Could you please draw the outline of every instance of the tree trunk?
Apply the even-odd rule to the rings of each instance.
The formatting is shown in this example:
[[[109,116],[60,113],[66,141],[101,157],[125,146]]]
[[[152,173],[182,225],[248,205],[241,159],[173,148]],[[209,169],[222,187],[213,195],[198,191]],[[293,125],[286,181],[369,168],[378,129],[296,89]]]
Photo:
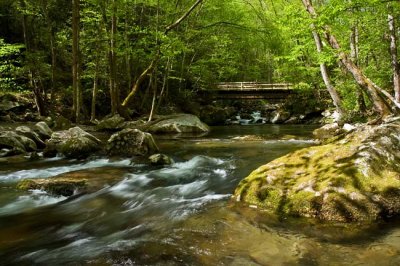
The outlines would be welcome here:
[[[356,66],[346,53],[342,50],[335,36],[330,33],[330,29],[325,25],[323,28],[324,37],[331,47],[335,50],[338,57],[349,73],[350,72],[353,76],[353,77],[357,83],[368,95],[372,102],[374,106],[375,111],[379,114],[379,120],[384,117],[392,113],[391,107],[382,95],[385,95],[393,104],[393,97],[389,96],[389,98],[383,89],[380,88],[364,75],[360,68]],[[317,18],[317,15],[312,5],[310,0],[302,0],[305,7],[308,12],[312,18]],[[400,107],[396,104],[395,109]]]
[[[352,29],[350,38],[351,58],[355,65],[359,67],[359,52],[358,43],[359,39],[358,26],[356,25],[352,27]],[[365,103],[364,96],[363,92],[361,88],[357,87],[357,92],[356,90],[357,97],[357,101],[360,113],[365,113],[367,108]]]
[[[91,116],[90,121],[93,122],[95,121],[96,117],[96,103],[97,99],[98,83],[98,70],[99,60],[98,56],[96,56],[95,69],[94,77],[93,82],[92,96],[91,109]]]
[[[131,45],[130,44],[128,36],[128,20],[129,16],[128,7],[126,7],[125,20],[124,38],[125,40],[125,55],[126,69],[126,73],[128,84],[131,84],[131,74],[132,76],[131,69],[131,56],[130,49],[127,48]]]
[[[80,75],[79,77],[80,69],[79,71],[80,66],[79,61],[80,63],[79,56],[80,58],[79,51],[79,47],[80,15],[80,0],[72,0],[72,27],[73,39],[72,48],[73,58],[72,62],[73,94],[73,111],[76,123],[79,123],[81,119],[81,111],[82,106],[81,101]]]
[[[153,79],[152,85],[153,89],[153,95],[151,108],[148,120],[148,122],[152,121],[154,115],[155,109],[156,100],[157,96],[157,76],[154,72],[151,78]]]
[[[162,44],[158,44],[157,50],[156,54],[154,58],[151,62],[148,68],[145,69],[136,81],[132,87],[131,91],[128,95],[124,100],[121,106],[125,109],[129,102],[133,97],[134,97],[141,84],[148,74],[152,73],[152,72],[157,65],[160,57],[161,50],[160,49],[160,45]],[[166,27],[163,35],[167,35],[169,31],[173,30],[177,27],[192,13],[195,8],[203,2],[203,0],[197,0],[182,16],[173,23]]]
[[[344,112],[344,110],[342,106],[342,101],[334,86],[333,86],[329,77],[328,70],[326,65],[323,61],[320,64],[320,71],[326,87],[329,93],[336,108],[336,109],[340,116],[343,116]],[[315,29],[315,25],[312,25],[313,30],[312,34],[313,34],[318,53],[322,53],[323,46],[322,43],[320,36],[316,31]]]
[[[119,101],[117,84],[116,79],[116,55],[115,51],[116,43],[116,39],[115,34],[116,36],[117,19],[116,15],[117,11],[117,6],[115,2],[115,0],[112,0],[112,16],[110,36],[110,49],[109,53],[110,75],[110,87],[111,109],[111,114],[114,115],[117,113],[118,109]]]
[[[166,65],[166,67],[164,75],[163,82],[159,98],[157,105],[155,109],[157,111],[159,108],[163,99],[164,93],[165,95],[165,90],[167,86],[168,76],[169,78],[170,64],[170,58],[169,56]]]
[[[393,84],[394,88],[395,100],[400,103],[400,69],[398,61],[397,46],[397,38],[395,20],[392,14],[388,14],[388,21],[390,33],[390,50],[393,75]]]
[[[31,62],[29,62],[28,71],[28,77],[30,86],[34,95],[34,98],[36,106],[38,113],[40,116],[44,116],[47,114],[46,109],[45,100],[44,102],[43,96],[39,87],[38,86],[36,81],[35,72]],[[29,36],[27,26],[28,28],[27,18],[26,14],[24,14],[22,20],[23,33],[25,48],[26,48],[26,52],[28,55],[31,51],[31,44]],[[20,3],[22,8],[25,9],[26,7],[25,2],[21,0]]]
[[[56,58],[55,41],[54,32],[52,28],[51,30],[50,44],[51,54],[51,80],[50,99],[50,103],[53,104],[54,100],[55,81],[56,79]]]

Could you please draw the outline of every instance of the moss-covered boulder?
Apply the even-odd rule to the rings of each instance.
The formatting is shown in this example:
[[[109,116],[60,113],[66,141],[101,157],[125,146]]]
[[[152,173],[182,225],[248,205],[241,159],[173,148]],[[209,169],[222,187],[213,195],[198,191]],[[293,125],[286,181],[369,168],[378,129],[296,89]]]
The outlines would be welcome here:
[[[325,145],[311,147],[299,150],[277,159],[259,168],[253,172],[239,184],[234,194],[234,199],[282,216],[293,216],[312,217],[324,220],[345,222],[356,221],[373,221],[392,217],[400,214],[400,122],[396,121],[377,126],[362,126],[341,139]]]
[[[147,126],[146,131],[153,133],[192,133],[207,132],[211,129],[196,116],[188,114],[178,114],[174,115],[168,116],[158,119]]]
[[[45,141],[47,145],[44,151],[44,155],[50,157],[59,154],[63,155],[68,158],[75,158],[79,159],[86,158],[101,149],[101,141],[92,135],[78,127],[74,127],[69,129],[69,130],[54,132],[49,140]]]
[[[143,132],[137,129],[125,129],[112,135],[109,139],[107,145],[107,151],[109,155],[114,156],[123,156],[127,157],[138,156],[142,156],[150,154],[158,151],[159,150],[151,134]]]

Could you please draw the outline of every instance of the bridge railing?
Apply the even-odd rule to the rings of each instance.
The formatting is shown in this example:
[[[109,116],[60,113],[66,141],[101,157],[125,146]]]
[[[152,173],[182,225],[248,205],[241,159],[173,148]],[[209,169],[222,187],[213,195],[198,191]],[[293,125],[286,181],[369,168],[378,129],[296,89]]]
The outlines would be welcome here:
[[[215,89],[218,90],[230,91],[231,90],[235,91],[240,90],[275,90],[273,89],[282,90],[291,90],[293,89],[293,85],[289,83],[271,83],[249,82],[220,82],[222,83],[217,83]]]

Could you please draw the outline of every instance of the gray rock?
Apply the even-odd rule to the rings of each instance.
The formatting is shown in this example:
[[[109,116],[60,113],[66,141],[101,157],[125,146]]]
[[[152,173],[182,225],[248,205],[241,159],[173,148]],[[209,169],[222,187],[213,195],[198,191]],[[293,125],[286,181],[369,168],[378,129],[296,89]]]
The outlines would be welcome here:
[[[0,132],[0,149],[4,149],[3,154],[3,156],[13,155],[17,154],[21,154],[26,152],[26,149],[24,143],[22,143],[22,140],[19,135],[12,131],[2,131],[4,132]]]
[[[196,116],[188,114],[176,114],[178,115],[173,115],[165,117],[154,122],[147,128],[147,131],[153,133],[192,133],[207,132],[211,129]]]
[[[35,151],[37,150],[37,146],[35,142],[31,139],[22,135],[15,134],[17,135],[16,137],[24,146],[26,151]]]
[[[343,132],[342,128],[337,124],[339,123],[331,123],[333,124],[328,124],[323,126],[323,127],[316,129],[313,132],[313,136],[317,139],[322,140],[326,140],[343,133]]]
[[[350,132],[356,129],[357,127],[353,125],[346,123],[345,123],[342,128],[345,132]]]
[[[74,127],[69,129],[69,130],[54,132],[49,140],[46,141],[47,146],[44,152],[44,156],[54,156],[55,154],[59,154],[63,155],[68,158],[85,158],[100,150],[101,148],[101,141],[92,135],[78,127]]]
[[[42,140],[45,140],[50,138],[53,132],[50,128],[44,121],[36,123],[33,130],[37,133]]]
[[[41,139],[38,134],[28,127],[26,126],[20,126],[15,129],[15,130],[18,134],[26,137],[32,140],[36,143],[37,148],[42,149],[44,149],[46,146],[44,142]]]
[[[114,156],[125,156],[130,157],[139,155],[140,156],[147,155],[158,151],[159,150],[151,134],[143,132],[137,129],[125,129],[112,135],[108,141],[107,148],[108,154]]]
[[[149,157],[149,159],[152,165],[170,165],[174,163],[174,160],[167,156],[168,155],[162,154],[154,154]]]

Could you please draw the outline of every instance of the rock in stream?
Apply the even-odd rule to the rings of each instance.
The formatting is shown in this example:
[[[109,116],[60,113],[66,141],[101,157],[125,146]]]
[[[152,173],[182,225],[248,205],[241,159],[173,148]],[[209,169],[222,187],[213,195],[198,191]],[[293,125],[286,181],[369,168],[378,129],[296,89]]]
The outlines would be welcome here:
[[[346,222],[373,221],[390,218],[400,214],[400,120],[376,126],[364,125],[354,130],[350,133],[325,145],[309,147],[291,153],[262,166],[241,181],[234,194],[235,199],[253,206],[279,215],[286,216],[315,217],[322,220]]]

